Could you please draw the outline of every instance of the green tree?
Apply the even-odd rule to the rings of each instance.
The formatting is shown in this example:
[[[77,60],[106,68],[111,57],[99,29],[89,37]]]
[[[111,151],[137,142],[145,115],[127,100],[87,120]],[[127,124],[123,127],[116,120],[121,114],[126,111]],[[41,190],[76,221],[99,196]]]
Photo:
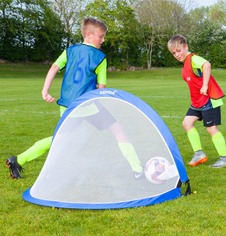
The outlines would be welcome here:
[[[141,35],[147,56],[147,69],[151,69],[153,60],[157,61],[163,55],[161,55],[165,48],[167,43],[166,39],[177,33],[183,34],[183,33],[188,31],[188,15],[185,10],[185,6],[186,0],[183,4],[176,1],[166,0],[137,0],[133,5],[138,17],[140,24],[140,29]]]
[[[74,36],[80,28],[80,12],[84,9],[86,5],[89,1],[69,0],[52,0],[52,2],[51,6],[53,10],[59,18],[61,20],[65,33],[66,33],[67,47],[72,43],[73,43],[73,38]]]
[[[206,59],[211,62],[212,67],[226,68],[226,31],[220,16],[217,21],[213,16],[213,14],[216,9],[220,10],[217,5],[212,7],[204,7],[195,9],[190,12],[191,16],[190,18],[191,22],[191,26],[192,32],[187,36],[190,47],[190,50],[195,52]]]
[[[61,20],[57,16],[52,10],[50,6],[48,1],[39,1],[40,3],[39,7],[39,11],[33,11],[32,18],[33,22],[32,26],[33,34],[35,38],[32,48],[32,52],[31,59],[37,61],[53,60],[61,53],[62,49],[66,47],[64,40],[67,37],[63,29]]]
[[[140,42],[139,31],[139,23],[136,17],[134,9],[131,8],[126,1],[116,1],[116,7],[115,11],[117,20],[120,27],[118,41],[118,51],[122,53],[118,53],[121,55],[121,61],[123,60],[125,67],[126,68],[127,68],[132,65],[137,66],[139,66],[139,54],[140,56],[139,48],[141,41]]]
[[[16,53],[11,51],[14,48],[17,43],[16,35],[18,27],[20,27],[20,23],[15,16],[14,5],[13,6],[14,1],[12,0],[1,0],[0,4],[0,11],[1,9],[0,18],[0,51],[1,59],[7,59],[11,60],[13,56],[16,56]]]
[[[107,25],[108,29],[107,36],[105,40],[105,44],[102,46],[102,50],[106,53],[108,60],[109,66],[113,65],[122,69],[126,69],[130,65],[137,63],[139,56],[139,52],[138,48],[139,38],[137,35],[138,26],[138,22],[135,17],[134,10],[128,5],[127,1],[121,0],[122,1],[110,0],[95,0],[95,1],[87,5],[84,11],[81,15],[81,17],[95,17],[102,20]]]
[[[61,51],[64,36],[62,31],[61,22],[55,14],[53,13],[47,0],[13,0],[1,1],[1,13],[0,15],[2,24],[1,25],[0,42],[1,58],[6,59],[11,61],[30,60],[40,61],[45,60],[51,60],[60,49]]]
[[[219,25],[222,29],[226,27],[226,0],[218,0],[218,2],[209,8],[208,14],[208,18],[212,21]]]

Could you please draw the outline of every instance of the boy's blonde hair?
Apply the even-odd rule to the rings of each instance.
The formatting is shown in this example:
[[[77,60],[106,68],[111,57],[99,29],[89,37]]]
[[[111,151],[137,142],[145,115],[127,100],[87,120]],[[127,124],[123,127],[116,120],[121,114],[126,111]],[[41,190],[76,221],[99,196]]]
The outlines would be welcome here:
[[[84,18],[82,22],[81,29],[82,35],[84,39],[86,37],[86,33],[89,31],[93,33],[94,33],[95,29],[99,29],[105,32],[107,31],[107,26],[100,20],[99,20],[92,18]]]
[[[187,41],[185,37],[181,35],[176,35],[172,37],[168,42],[168,47],[169,51],[170,51],[175,48],[176,48],[181,45],[183,45],[185,47],[187,45]]]

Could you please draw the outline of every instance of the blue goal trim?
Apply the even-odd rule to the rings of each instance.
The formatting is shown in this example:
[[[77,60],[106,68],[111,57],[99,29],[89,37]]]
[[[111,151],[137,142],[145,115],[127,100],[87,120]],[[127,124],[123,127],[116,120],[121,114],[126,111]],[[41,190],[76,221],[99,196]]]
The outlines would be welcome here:
[[[24,192],[22,196],[24,200],[34,204],[51,207],[60,208],[81,209],[111,209],[128,208],[144,206],[157,204],[160,203],[167,201],[173,200],[177,198],[181,197],[181,193],[180,188],[176,188],[170,191],[163,194],[158,195],[154,197],[147,198],[136,200],[117,203],[102,203],[98,204],[92,203],[94,204],[78,203],[72,203],[53,201],[44,200],[35,198],[31,196],[30,191],[31,187]]]
[[[104,97],[116,98],[127,102],[131,104],[142,112],[150,119],[160,132],[166,143],[175,161],[180,177],[182,183],[187,182],[188,178],[184,164],[179,150],[175,140],[167,126],[159,115],[155,111],[152,107],[136,96],[130,93],[121,90],[109,88],[104,89],[97,89],[86,93],[74,100],[71,104],[66,110],[60,119],[55,130],[53,137],[53,140],[58,130],[63,122],[66,118],[76,107],[90,99],[94,99]]]

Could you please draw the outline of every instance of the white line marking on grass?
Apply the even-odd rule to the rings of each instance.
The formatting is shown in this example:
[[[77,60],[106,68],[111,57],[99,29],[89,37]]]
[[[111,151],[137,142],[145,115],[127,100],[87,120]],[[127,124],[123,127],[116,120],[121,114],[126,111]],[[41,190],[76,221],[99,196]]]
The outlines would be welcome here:
[[[174,99],[179,98],[189,98],[191,97],[179,96],[139,96],[137,97],[144,98],[150,98],[148,97],[153,98],[176,98]]]
[[[48,114],[59,115],[59,113],[53,112],[43,112],[29,111],[29,112],[18,110],[1,110],[0,112],[13,113],[13,112],[18,113],[22,113],[20,112],[24,113],[28,113],[43,114]]]
[[[29,100],[29,101],[33,100],[37,101],[35,100],[43,100],[41,99],[0,99],[0,101],[25,101]]]
[[[173,118],[177,119],[181,119],[183,117],[175,116],[168,116],[164,115],[160,117],[165,118],[170,118],[175,119]]]
[[[27,113],[42,114],[48,114],[59,115],[59,113],[55,112],[43,112],[29,111],[30,112],[26,112]],[[0,112],[11,113],[19,113],[21,112],[26,113],[23,111],[17,110],[9,110],[5,109],[7,110],[1,110]],[[163,115],[160,117],[165,118],[176,119],[180,119],[183,117],[175,116],[171,116]]]

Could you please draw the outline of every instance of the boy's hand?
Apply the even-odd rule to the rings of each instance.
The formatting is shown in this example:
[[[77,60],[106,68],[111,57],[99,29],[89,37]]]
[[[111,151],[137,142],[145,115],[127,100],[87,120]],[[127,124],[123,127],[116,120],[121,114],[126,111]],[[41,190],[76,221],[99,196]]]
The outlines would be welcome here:
[[[203,85],[200,91],[200,94],[207,96],[208,96],[207,92],[208,88],[208,86],[204,85]]]
[[[51,98],[53,97],[47,93],[43,92],[42,91],[42,96],[45,101],[51,103],[55,102],[55,98]]]

